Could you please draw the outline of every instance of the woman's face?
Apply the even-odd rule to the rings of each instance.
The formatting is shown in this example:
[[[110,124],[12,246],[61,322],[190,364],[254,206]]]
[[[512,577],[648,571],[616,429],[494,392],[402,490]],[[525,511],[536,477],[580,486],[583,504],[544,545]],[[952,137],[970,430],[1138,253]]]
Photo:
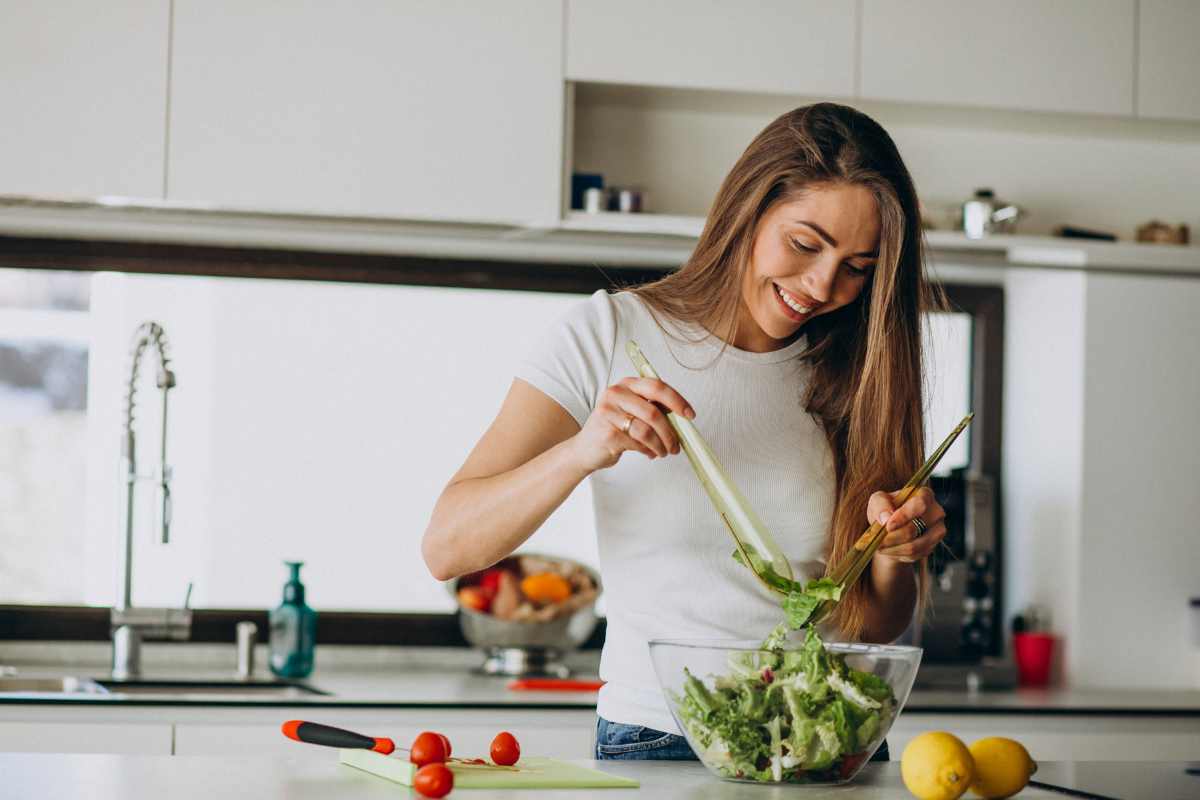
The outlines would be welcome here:
[[[811,186],[800,197],[776,203],[761,219],[754,239],[751,262],[742,283],[742,305],[734,347],[754,352],[765,352],[786,346],[808,320],[847,305],[857,298],[874,268],[878,252],[880,229],[879,211],[873,193],[859,185],[836,184]]]

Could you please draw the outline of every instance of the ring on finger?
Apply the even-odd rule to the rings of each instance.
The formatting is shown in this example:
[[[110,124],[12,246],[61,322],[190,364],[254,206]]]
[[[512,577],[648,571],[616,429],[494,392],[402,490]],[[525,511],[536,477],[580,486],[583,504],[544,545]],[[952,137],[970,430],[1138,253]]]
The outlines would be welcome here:
[[[621,428],[622,433],[628,435],[630,431],[631,426],[635,418],[631,415],[627,414],[625,422]]]
[[[928,525],[919,517],[914,517],[912,521],[916,528],[916,532],[913,538],[914,540],[924,535],[928,529]]]

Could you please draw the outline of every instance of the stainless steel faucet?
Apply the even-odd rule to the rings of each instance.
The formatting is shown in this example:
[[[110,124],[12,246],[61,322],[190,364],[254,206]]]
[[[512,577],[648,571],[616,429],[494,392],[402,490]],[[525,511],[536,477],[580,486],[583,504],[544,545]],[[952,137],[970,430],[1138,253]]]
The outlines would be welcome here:
[[[135,490],[139,480],[153,480],[161,494],[160,542],[169,543],[172,507],[170,489],[171,471],[166,459],[168,391],[176,385],[175,375],[169,368],[168,346],[163,328],[155,322],[146,322],[139,326],[134,334],[121,449],[122,471],[125,484],[123,513],[124,521],[124,555],[121,571],[122,590],[110,616],[113,647],[112,677],[119,680],[137,678],[141,671],[140,655],[142,639],[146,637],[186,640],[190,636],[191,612],[189,608],[191,584],[182,608],[133,608],[132,601],[133,551]],[[160,462],[157,472],[147,475],[138,475],[134,424],[135,396],[141,361],[148,348],[152,348],[158,358],[156,385],[162,392],[162,425],[160,443]]]

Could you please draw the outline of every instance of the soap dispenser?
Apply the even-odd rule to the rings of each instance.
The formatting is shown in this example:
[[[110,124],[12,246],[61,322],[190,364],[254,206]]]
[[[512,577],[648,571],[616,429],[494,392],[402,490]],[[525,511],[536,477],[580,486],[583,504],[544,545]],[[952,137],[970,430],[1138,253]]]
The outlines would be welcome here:
[[[290,580],[284,586],[282,603],[269,613],[269,667],[273,674],[285,678],[305,678],[313,671],[317,613],[305,604],[305,588],[300,579],[301,562],[284,562],[291,570]]]

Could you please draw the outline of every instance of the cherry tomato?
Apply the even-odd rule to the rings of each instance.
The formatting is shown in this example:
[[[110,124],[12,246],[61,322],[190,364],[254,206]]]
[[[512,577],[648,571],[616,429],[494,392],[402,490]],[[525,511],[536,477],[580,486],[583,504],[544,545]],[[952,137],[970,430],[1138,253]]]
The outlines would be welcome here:
[[[453,787],[454,780],[452,771],[442,763],[430,763],[418,769],[413,779],[413,788],[421,795],[431,798],[441,798],[450,792]]]
[[[505,731],[498,734],[491,743],[490,752],[491,758],[497,765],[510,766],[516,763],[520,757],[520,747],[518,741],[511,733]]]
[[[418,734],[410,749],[410,761],[419,766],[444,762],[448,756],[447,747],[448,741],[439,734],[427,731]]]
[[[452,754],[452,750],[450,740],[443,734],[437,734],[441,739],[444,745],[445,755],[448,760]]]

